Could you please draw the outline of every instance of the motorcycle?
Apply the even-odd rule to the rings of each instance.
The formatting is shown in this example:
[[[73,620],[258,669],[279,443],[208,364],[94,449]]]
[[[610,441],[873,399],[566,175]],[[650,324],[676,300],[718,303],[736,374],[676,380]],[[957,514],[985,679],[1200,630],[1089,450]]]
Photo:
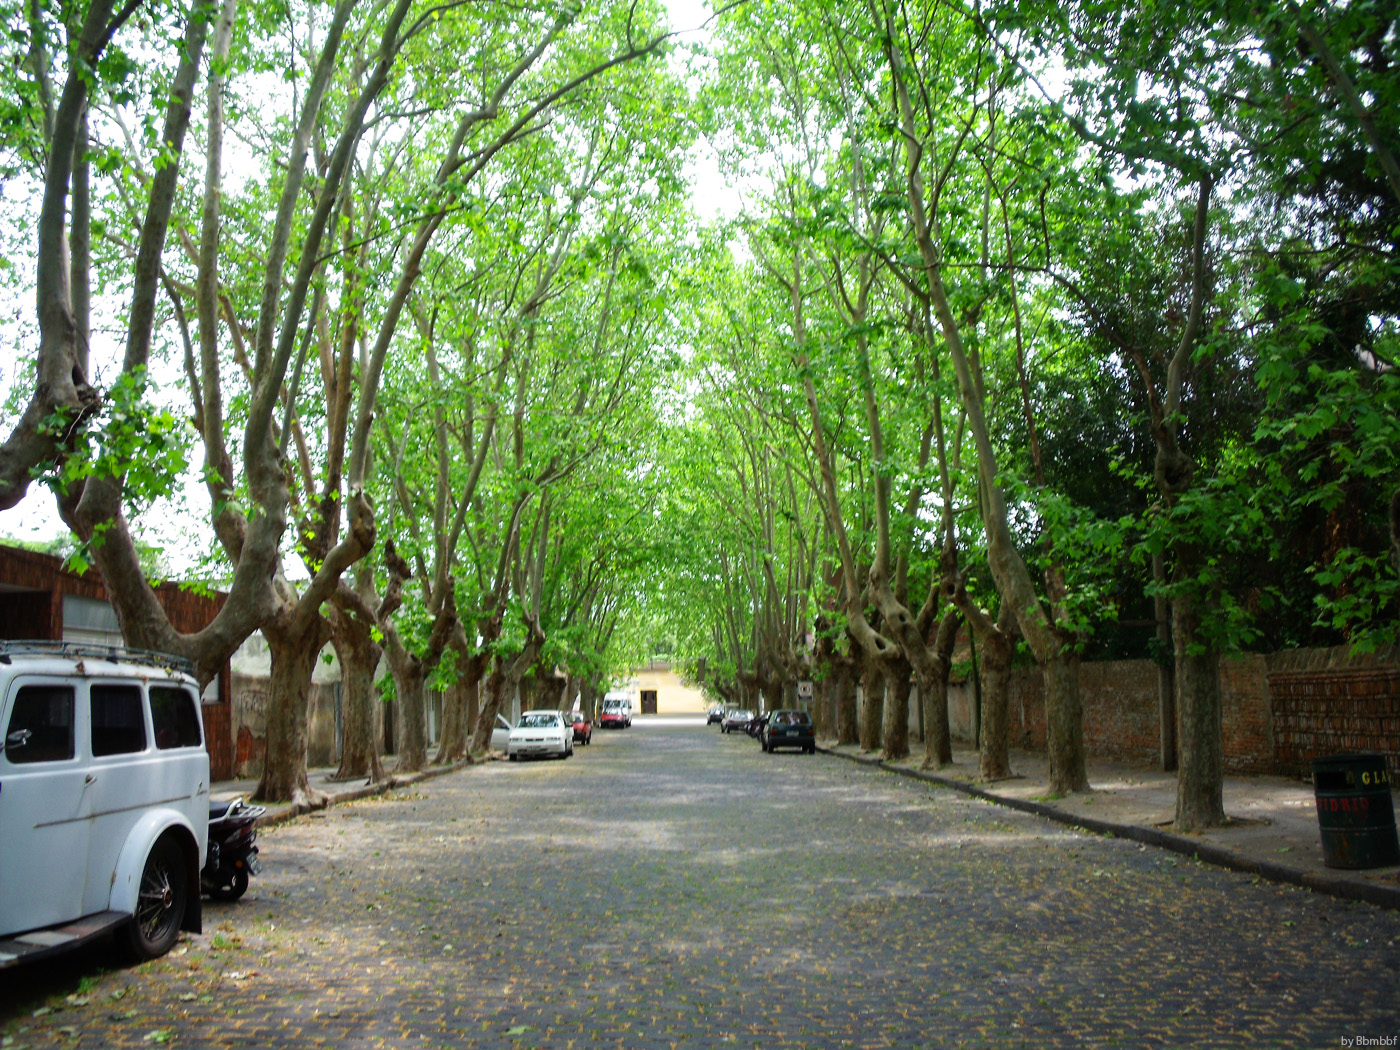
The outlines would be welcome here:
[[[206,864],[201,872],[201,887],[203,892],[215,900],[236,901],[247,891],[250,876],[258,874],[261,870],[257,855],[255,822],[266,812],[266,807],[246,804],[240,796],[230,801],[210,801]]]

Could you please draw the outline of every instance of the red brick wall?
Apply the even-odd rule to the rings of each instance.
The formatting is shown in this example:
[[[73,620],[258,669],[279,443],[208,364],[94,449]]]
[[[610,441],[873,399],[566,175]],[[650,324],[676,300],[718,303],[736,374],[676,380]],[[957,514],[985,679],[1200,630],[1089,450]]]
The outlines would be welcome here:
[[[1224,749],[1224,767],[1227,772],[1270,773],[1275,771],[1272,741],[1271,716],[1271,700],[1266,681],[1266,660],[1264,656],[1254,654],[1222,660],[1220,664],[1220,680]]]
[[[1352,659],[1345,650],[1329,649],[1234,657],[1221,661],[1220,673],[1225,771],[1229,772],[1307,775],[1310,758],[1339,751],[1366,749],[1388,754],[1400,777],[1400,669],[1372,658]],[[1086,751],[1089,756],[1152,765],[1159,760],[1156,666],[1148,660],[1083,664],[1080,679]],[[1043,752],[1045,741],[1042,679],[1038,668],[1024,667],[1013,670],[1009,712],[1011,745]],[[970,744],[972,686],[970,681],[950,689],[950,720],[955,738]]]
[[[1157,668],[1149,659],[1106,663],[1083,663],[1080,672],[1081,701],[1083,705],[1085,744],[1087,755],[1148,764],[1156,761],[1160,749],[1157,689]]]
[[[1311,759],[1335,753],[1366,751],[1386,754],[1392,772],[1400,777],[1400,668],[1340,671],[1282,672],[1268,676],[1268,686],[1274,697],[1274,732],[1279,771],[1301,776],[1309,776]]]

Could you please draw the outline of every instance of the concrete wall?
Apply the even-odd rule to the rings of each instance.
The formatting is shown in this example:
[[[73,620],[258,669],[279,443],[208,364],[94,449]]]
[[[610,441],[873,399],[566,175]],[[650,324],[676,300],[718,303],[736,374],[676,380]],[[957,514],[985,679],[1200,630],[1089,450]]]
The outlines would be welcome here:
[[[234,778],[253,778],[260,776],[266,747],[266,716],[269,680],[263,676],[235,674],[233,680],[232,726],[235,737],[233,774]],[[339,756],[336,719],[339,693],[339,682],[312,683],[309,695],[308,728],[308,766],[312,768],[338,764]]]

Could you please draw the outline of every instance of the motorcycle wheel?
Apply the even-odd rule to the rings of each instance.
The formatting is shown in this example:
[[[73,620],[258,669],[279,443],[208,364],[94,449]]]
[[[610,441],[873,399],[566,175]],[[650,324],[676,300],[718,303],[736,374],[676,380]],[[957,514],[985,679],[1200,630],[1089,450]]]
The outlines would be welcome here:
[[[242,897],[249,887],[249,876],[246,870],[240,868],[233,871],[227,885],[211,885],[209,889],[209,895],[211,899],[230,902],[235,901]]]

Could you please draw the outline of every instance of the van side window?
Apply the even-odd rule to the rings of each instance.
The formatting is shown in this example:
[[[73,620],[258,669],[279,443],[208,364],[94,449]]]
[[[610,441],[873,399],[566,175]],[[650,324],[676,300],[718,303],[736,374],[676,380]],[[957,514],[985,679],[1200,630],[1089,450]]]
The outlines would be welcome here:
[[[92,753],[95,757],[117,754],[139,752],[146,749],[146,734],[141,691],[139,687],[126,685],[108,685],[94,684],[91,688],[91,717]]]
[[[74,692],[71,687],[51,685],[23,686],[18,692],[10,719],[5,731],[5,757],[13,764],[67,760],[74,758]]]
[[[161,750],[185,747],[199,747],[202,743],[199,720],[195,708],[195,701],[190,691],[172,686],[152,686],[149,691],[156,746]]]

